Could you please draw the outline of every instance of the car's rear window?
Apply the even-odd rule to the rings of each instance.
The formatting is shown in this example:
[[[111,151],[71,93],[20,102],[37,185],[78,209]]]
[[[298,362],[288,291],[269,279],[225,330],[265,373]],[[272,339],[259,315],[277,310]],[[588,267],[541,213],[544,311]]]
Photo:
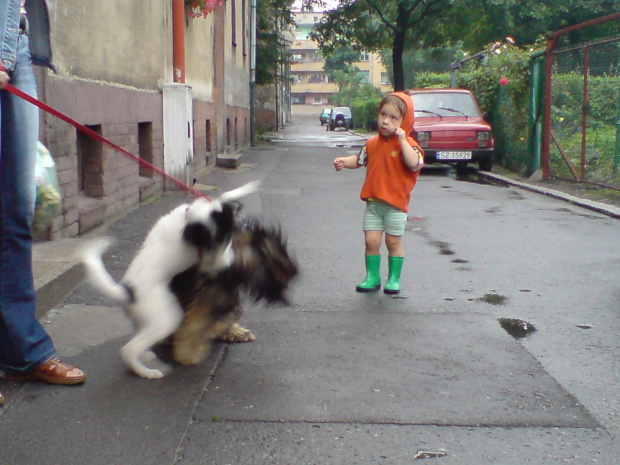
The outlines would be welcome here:
[[[341,113],[345,115],[350,116],[351,114],[350,108],[348,107],[338,107],[333,109],[335,115],[336,114]]]
[[[442,93],[438,92],[436,93],[419,93],[412,96],[416,113],[416,118],[425,117],[442,116],[480,116],[471,95],[463,93]]]

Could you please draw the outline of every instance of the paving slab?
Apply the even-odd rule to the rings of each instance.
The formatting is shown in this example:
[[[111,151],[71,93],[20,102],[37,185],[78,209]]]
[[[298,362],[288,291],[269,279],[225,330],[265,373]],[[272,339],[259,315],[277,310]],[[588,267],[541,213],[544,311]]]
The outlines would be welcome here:
[[[259,338],[252,345],[226,347],[225,363],[219,368],[196,413],[195,419],[204,422],[215,418],[225,421],[352,423],[382,424],[523,427],[574,427],[595,428],[599,425],[583,406],[546,373],[538,361],[515,340],[502,330],[494,317],[487,314],[406,314],[362,312],[291,312],[267,310],[254,312],[244,321]]]
[[[343,423],[290,423],[229,422],[195,422],[189,429],[178,455],[177,465],[245,465],[268,464],[272,465],[309,464],[348,465],[362,464],[411,465],[418,462],[416,457],[423,459],[418,463],[432,465],[517,465],[602,464],[617,465],[619,461],[614,450],[614,439],[601,429],[515,428],[483,428],[397,425],[376,425]],[[215,443],[219,447],[207,447]]]
[[[128,340],[127,336],[109,338],[116,326],[120,334],[126,333],[126,324],[118,313],[120,309],[109,307],[110,319],[98,318],[93,314],[105,310],[101,307],[93,311],[84,305],[81,310],[76,307],[72,308],[69,315],[52,322],[53,332],[62,341],[68,341],[70,337],[62,323],[68,323],[70,328],[82,320],[76,313],[84,312],[83,319],[93,315],[92,326],[101,330],[101,335],[94,335],[90,342],[83,339],[69,344],[66,349],[72,356],[67,359],[81,368],[89,375],[86,384],[76,386],[53,386],[35,383],[2,382],[2,388],[7,400],[0,412],[0,465],[145,465],[168,465],[174,462],[177,449],[192,418],[196,404],[209,380],[222,347],[215,347],[211,356],[202,365],[189,367],[175,366],[174,373],[160,380],[141,379],[128,371],[120,357],[119,348]],[[158,350],[163,360],[170,360],[169,348],[163,347]],[[85,350],[78,351],[78,344]]]

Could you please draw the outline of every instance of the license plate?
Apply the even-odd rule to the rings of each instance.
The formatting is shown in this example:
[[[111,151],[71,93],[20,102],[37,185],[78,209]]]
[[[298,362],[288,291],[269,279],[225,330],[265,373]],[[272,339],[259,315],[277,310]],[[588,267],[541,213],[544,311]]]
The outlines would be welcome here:
[[[437,153],[436,158],[442,160],[470,160],[473,154],[469,151],[465,152],[459,151],[441,151]]]

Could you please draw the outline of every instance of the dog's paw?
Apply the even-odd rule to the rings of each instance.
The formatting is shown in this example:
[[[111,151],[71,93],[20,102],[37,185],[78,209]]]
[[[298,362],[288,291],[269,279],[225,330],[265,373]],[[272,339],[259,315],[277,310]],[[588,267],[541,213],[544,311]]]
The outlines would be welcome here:
[[[217,339],[221,341],[231,343],[235,343],[250,342],[256,339],[252,332],[236,323],[227,328],[219,334],[217,335]]]
[[[145,366],[133,367],[135,373],[139,376],[146,379],[158,379],[162,378],[168,374],[172,373],[172,368],[168,365],[158,360],[157,361],[157,368],[149,368]]]
[[[165,374],[161,371],[156,369],[148,369],[146,370],[141,370],[141,372],[137,374],[143,378],[150,379],[156,379],[163,378]]]

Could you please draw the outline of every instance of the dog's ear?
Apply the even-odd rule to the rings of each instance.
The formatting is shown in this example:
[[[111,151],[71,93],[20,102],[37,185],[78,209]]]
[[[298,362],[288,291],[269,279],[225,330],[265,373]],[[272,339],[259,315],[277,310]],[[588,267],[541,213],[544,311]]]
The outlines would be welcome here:
[[[221,211],[215,211],[212,213],[212,217],[216,225],[215,242],[222,242],[230,236],[234,228],[236,208],[230,203],[223,203],[221,206]]]
[[[186,225],[183,231],[183,239],[189,243],[197,247],[207,247],[212,244],[214,239],[211,231],[202,223],[194,222]]]

